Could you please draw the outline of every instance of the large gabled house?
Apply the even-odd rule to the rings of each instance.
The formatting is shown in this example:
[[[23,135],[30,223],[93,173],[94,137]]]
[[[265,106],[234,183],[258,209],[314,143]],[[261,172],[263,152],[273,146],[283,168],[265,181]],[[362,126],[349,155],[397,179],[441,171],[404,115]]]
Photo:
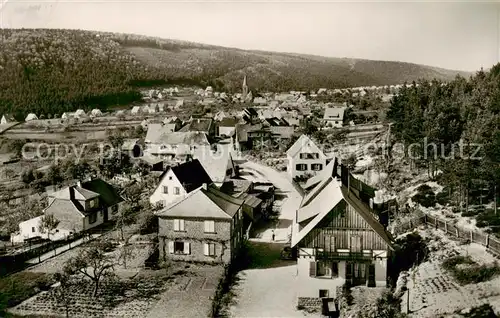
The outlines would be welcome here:
[[[287,150],[287,172],[292,180],[297,177],[308,176],[312,176],[323,170],[327,162],[327,157],[319,147],[306,135],[301,135],[297,141]]]
[[[159,224],[159,243],[160,259],[164,261],[168,260],[181,261],[194,261],[210,263],[228,264],[236,257],[245,238],[245,231],[243,227],[243,200],[236,199],[223,193],[214,187],[205,183],[193,190],[179,201],[174,202],[156,213]]]
[[[82,232],[98,226],[110,220],[116,219],[120,212],[124,200],[113,186],[100,179],[95,179],[84,182],[79,182],[76,184],[48,194],[48,206],[44,211],[44,215],[53,215],[59,222],[57,228],[50,237],[52,239],[60,239],[72,234]],[[40,232],[38,226],[41,216],[21,223],[20,224],[19,234],[13,236],[13,241],[22,241],[27,238],[47,235]]]
[[[183,132],[202,132],[209,136],[213,136],[215,133],[215,126],[214,122],[212,118],[203,117],[199,118],[193,115],[191,119],[188,124],[183,127],[178,131]]]
[[[297,291],[299,298],[335,298],[336,288],[344,284],[374,286],[387,286],[389,263],[393,249],[393,239],[380,222],[376,213],[370,207],[373,197],[372,189],[354,178],[349,173],[345,167],[339,165],[332,168],[332,174],[327,176],[304,196],[292,225],[292,247],[297,249],[297,258],[298,276],[301,288]]]
[[[175,201],[179,201],[191,192],[205,184],[210,184],[214,183],[201,164],[199,160],[195,159],[175,166],[169,167],[165,170],[159,178],[159,182],[156,188],[150,198],[150,202],[152,205],[156,205],[160,204],[165,207]]]
[[[346,111],[347,107],[329,107],[325,109],[324,116],[324,121],[327,127],[339,128],[343,127],[344,119],[344,115]]]
[[[159,158],[173,160],[184,160],[196,150],[204,150],[208,151],[212,148],[204,132],[191,131],[185,132],[178,131],[176,132],[171,132],[168,126],[164,124],[150,124],[145,139],[145,153]]]

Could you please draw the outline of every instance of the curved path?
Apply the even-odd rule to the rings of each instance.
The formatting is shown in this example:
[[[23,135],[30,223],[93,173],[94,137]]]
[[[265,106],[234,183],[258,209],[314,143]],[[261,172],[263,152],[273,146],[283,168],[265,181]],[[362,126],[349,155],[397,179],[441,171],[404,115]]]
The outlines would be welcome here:
[[[248,171],[257,171],[259,175],[263,175],[288,197],[283,201],[278,225],[275,230],[275,242],[272,241],[273,228],[265,229],[260,239],[251,239],[254,256],[263,259],[267,258],[276,259],[275,264],[242,271],[238,274],[239,281],[233,289],[236,295],[234,305],[229,308],[231,317],[305,317],[304,313],[296,310],[297,299],[296,262],[290,262],[282,265],[279,260],[279,250],[287,240],[291,232],[291,225],[297,209],[301,201],[301,197],[290,181],[285,173],[279,172],[271,168],[258,163],[248,161],[239,166]]]

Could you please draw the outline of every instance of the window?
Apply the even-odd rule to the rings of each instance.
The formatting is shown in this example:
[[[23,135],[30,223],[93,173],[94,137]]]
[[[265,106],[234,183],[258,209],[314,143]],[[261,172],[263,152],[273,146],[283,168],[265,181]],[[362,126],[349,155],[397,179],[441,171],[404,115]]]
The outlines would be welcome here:
[[[97,213],[91,213],[89,216],[89,224],[92,224],[96,222],[97,220]]]
[[[300,159],[318,159],[319,157],[319,153],[301,153],[300,155]]]
[[[112,214],[114,214],[118,213],[118,205],[114,205],[112,208]]]
[[[179,195],[180,193],[180,188],[178,187],[174,187],[174,193],[175,195]]]
[[[94,208],[96,204],[96,200],[91,200],[89,203],[90,208]]]
[[[169,180],[172,180],[174,178],[171,176],[169,176]]]
[[[296,164],[296,170],[299,171],[306,171],[307,169],[307,164]]]
[[[362,251],[362,240],[361,236],[357,235],[352,235],[350,239],[350,252],[361,253]]]
[[[168,186],[163,186],[163,192],[164,194],[168,194]]]
[[[325,290],[321,289],[319,291],[319,297],[322,298],[328,298],[329,296],[329,290]]]
[[[209,256],[215,256],[215,244],[213,243],[205,243],[204,246],[204,255]]]
[[[174,219],[174,231],[185,231],[184,222],[184,220],[182,219]]]
[[[204,232],[207,233],[215,233],[215,221],[204,221]]]
[[[35,227],[32,227],[32,231],[34,234],[35,230]]]
[[[312,164],[311,166],[311,170],[316,171],[321,171],[323,167],[323,165],[321,164]]]
[[[186,242],[179,241],[175,241],[175,242],[172,241],[168,243],[169,254],[176,254],[189,255],[191,251],[190,250],[190,243]]]

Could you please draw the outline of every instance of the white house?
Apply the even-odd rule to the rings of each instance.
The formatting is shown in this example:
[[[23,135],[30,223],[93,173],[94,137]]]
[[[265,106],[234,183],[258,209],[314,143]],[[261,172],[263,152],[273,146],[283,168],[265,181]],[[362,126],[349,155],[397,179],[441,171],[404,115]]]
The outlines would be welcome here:
[[[26,123],[28,121],[37,120],[38,120],[38,119],[37,115],[33,113],[29,113],[25,119]]]
[[[79,182],[76,184],[48,194],[48,206],[44,211],[44,215],[53,215],[55,219],[59,221],[57,228],[50,235],[50,240],[56,240],[67,236],[73,233],[85,231],[104,223],[117,217],[122,205],[123,199],[115,188],[111,185],[100,179],[95,179],[84,182]],[[37,236],[46,237],[42,236],[38,228],[41,216],[20,223],[18,232],[11,235],[12,242],[21,242],[28,238]]]
[[[78,118],[85,117],[86,115],[85,111],[81,109],[79,109],[74,113],[74,117]]]
[[[93,109],[90,114],[93,117],[98,117],[102,116],[102,114],[101,110],[96,108],[97,109]]]
[[[325,123],[328,127],[339,128],[343,127],[344,116],[346,108],[347,107],[330,107],[325,109],[324,118]]]
[[[139,106],[134,106],[131,111],[132,116],[133,115],[136,115],[140,113],[141,109],[141,107]]]
[[[210,145],[206,133],[195,131],[179,132],[181,131],[173,132],[171,130],[171,126],[163,124],[150,124],[146,135],[145,142],[146,146],[145,153],[164,159],[184,160],[187,156],[192,155],[193,151],[197,150],[210,149]]]
[[[205,184],[212,184],[212,180],[199,161],[195,159],[173,167],[168,167],[159,178],[159,182],[153,193],[150,197],[150,204],[155,205],[161,204],[164,207],[182,199],[189,193]]]
[[[14,117],[10,114],[4,114],[0,120],[0,124],[6,124],[15,122],[15,121]]]
[[[291,179],[300,176],[306,176],[308,175],[312,176],[323,169],[326,165],[326,157],[322,150],[308,137],[306,135],[302,135],[287,151],[287,159],[288,163],[287,167],[287,171]]]

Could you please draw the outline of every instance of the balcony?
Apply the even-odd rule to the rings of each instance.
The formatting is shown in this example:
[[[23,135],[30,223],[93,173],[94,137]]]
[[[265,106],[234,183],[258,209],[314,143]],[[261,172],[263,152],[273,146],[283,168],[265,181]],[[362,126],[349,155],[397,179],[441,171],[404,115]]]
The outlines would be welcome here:
[[[360,261],[371,261],[374,257],[373,252],[355,252],[327,251],[323,251],[316,248],[315,254],[317,260],[344,260],[349,261],[353,260]]]

